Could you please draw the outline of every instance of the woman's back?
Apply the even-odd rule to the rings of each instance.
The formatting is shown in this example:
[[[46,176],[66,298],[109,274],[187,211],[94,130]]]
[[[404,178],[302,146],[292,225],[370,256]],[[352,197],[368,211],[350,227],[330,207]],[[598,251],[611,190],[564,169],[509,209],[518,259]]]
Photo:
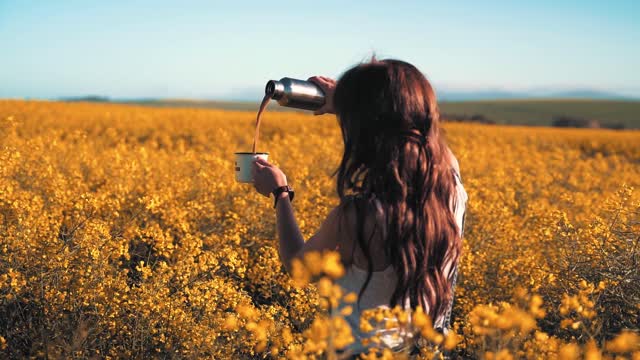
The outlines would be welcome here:
[[[376,209],[375,214],[365,224],[365,234],[369,235],[370,239],[373,270],[369,283],[360,297],[360,301],[353,305],[353,312],[345,318],[351,327],[353,336],[357,340],[348,348],[356,353],[365,352],[368,346],[362,345],[362,340],[375,334],[381,341],[381,346],[387,347],[397,351],[406,348],[410,348],[414,345],[412,341],[406,342],[405,339],[411,339],[413,334],[403,333],[401,329],[396,328],[386,329],[384,319],[378,328],[374,329],[373,333],[365,333],[360,330],[360,316],[365,309],[389,308],[390,299],[396,287],[397,281],[397,275],[390,261],[384,258],[383,243],[386,232],[384,228],[384,217],[381,204],[377,199],[373,199]],[[347,293],[353,292],[359,294],[368,275],[366,258],[362,251],[353,241],[353,235],[347,232],[340,233],[345,235],[339,242],[341,255],[347,264],[345,275],[336,281]],[[457,162],[453,157],[452,173],[456,180],[456,190],[452,199],[451,205],[461,237],[464,224],[464,216],[466,209],[467,195],[460,177]],[[451,301],[447,310],[433,322],[434,328],[446,332],[449,326],[449,319],[453,302]],[[455,267],[450,280],[454,287],[457,274],[457,264],[450,264]],[[403,308],[411,309],[407,298]],[[352,201],[359,201],[356,197]]]

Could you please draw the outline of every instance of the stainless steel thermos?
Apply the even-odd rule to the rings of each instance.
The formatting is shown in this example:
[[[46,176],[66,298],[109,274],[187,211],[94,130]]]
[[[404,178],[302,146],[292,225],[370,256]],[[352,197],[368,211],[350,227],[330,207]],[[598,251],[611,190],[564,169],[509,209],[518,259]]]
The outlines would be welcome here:
[[[276,100],[279,105],[289,107],[310,110],[316,110],[322,107],[325,102],[325,95],[321,88],[312,82],[285,77],[278,81],[274,80],[268,81],[265,87],[265,94],[270,94],[272,99]]]

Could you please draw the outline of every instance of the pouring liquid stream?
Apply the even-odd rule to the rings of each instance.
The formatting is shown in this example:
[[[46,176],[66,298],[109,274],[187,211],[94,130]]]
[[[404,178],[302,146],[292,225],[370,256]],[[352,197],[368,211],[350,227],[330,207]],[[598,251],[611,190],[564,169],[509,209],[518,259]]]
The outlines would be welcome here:
[[[263,112],[266,108],[270,101],[272,97],[272,94],[268,93],[266,93],[260,105],[259,111],[258,111],[256,119],[255,130],[253,145],[252,150],[253,154],[255,154],[259,137],[259,129],[261,121],[261,116]]]

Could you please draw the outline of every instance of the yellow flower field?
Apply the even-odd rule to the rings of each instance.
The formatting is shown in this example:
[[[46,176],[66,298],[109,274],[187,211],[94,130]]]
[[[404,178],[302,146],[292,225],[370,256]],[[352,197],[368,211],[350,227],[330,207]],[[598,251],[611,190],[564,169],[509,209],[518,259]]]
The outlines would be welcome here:
[[[121,105],[0,100],[0,358],[155,358],[274,359],[335,358],[333,351],[350,339],[340,317],[329,317],[323,309],[341,303],[345,315],[353,297],[334,288],[330,279],[340,274],[339,262],[330,253],[299,261],[294,279],[282,269],[278,257],[272,201],[257,194],[250,185],[234,183],[234,152],[251,150],[254,113],[210,110],[160,109]],[[414,316],[411,324],[434,345],[419,356],[426,359],[443,350],[453,357],[493,359],[640,359],[640,131],[577,130],[445,123],[447,138],[460,163],[463,180],[469,196],[463,253],[454,309],[455,330],[445,338],[429,330],[429,320],[423,315]],[[333,176],[343,148],[335,117],[267,112],[263,118],[259,151],[268,151],[270,159],[282,168],[296,191],[294,206],[303,235],[311,235],[337,201]],[[308,285],[310,270],[319,265],[328,276]],[[385,353],[379,357],[406,358],[406,354]],[[397,309],[392,312],[401,324],[407,319]]]

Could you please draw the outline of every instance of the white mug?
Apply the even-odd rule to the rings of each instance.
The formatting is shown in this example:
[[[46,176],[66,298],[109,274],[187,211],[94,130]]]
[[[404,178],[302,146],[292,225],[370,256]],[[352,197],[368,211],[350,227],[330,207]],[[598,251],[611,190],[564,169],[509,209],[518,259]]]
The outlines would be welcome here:
[[[239,152],[235,153],[235,169],[236,181],[242,183],[253,183],[252,168],[253,162],[258,158],[268,161],[268,153]]]

